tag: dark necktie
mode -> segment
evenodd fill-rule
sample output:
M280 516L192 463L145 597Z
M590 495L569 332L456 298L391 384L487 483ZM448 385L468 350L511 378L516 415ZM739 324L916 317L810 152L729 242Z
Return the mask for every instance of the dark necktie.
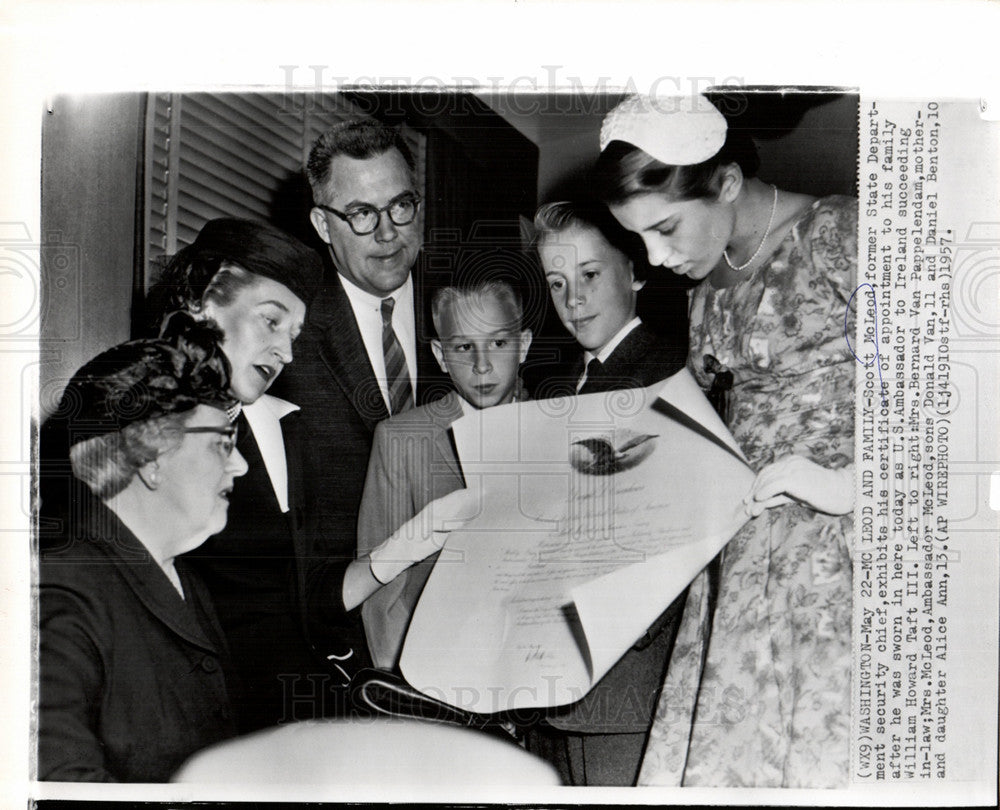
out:
M411 382L406 366L404 352L392 326L392 318L395 302L391 296L381 301L381 312L383 325L382 342L385 364L386 377L390 406L390 413L394 415L412 407L413 401Z
M237 437L236 446L242 454L247 445L248 437L252 436L248 421L241 408L231 420L237 431Z
M577 393L580 393L586 385L595 375L600 373L601 361L594 356L587 364L584 372L577 385Z

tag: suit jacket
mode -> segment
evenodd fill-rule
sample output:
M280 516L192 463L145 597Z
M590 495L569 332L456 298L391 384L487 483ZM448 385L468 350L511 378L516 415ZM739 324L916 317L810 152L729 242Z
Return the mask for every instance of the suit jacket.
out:
M451 392L435 402L410 410L379 424L376 429L359 516L358 555L365 555L430 502L466 486L448 429L463 413L458 394ZM402 645L413 611L436 559L436 555L409 568L366 600L362 607L362 617L372 659L377 667L391 670L397 666Z
M588 374L587 379L579 392L581 394L604 392L649 386L672 375L684 367L686 360L686 349L663 338L640 323L619 344L605 361ZM579 369L582 374L583 366L581 355Z
M315 536L320 530L314 483L304 449L308 440L300 412L290 412L279 421L284 446L288 489L288 513L282 513L258 444L245 418L241 416L237 447L248 462L248 473L234 481L226 527L187 557L205 581L211 593L244 690L235 696L242 733L290 719L310 719L343 714L347 704L346 687L350 674L368 663L363 643L354 655L355 639L345 638L341 627L311 620L306 607L305 584ZM343 675L325 662L328 654L335 654L346 671ZM327 686L323 691L304 681L318 676ZM305 697L315 693L312 708ZM288 686L288 679L297 676L296 682Z
M684 366L686 359L686 345L659 335L640 322L619 344L605 362L591 373L578 393L576 389L579 380L585 369L584 356L582 350L563 373L555 374L538 385L534 393L537 398L573 396L577 394L604 392L649 386L670 376Z
M565 709L547 715L548 724L561 730L587 734L639 733L648 730L658 693L670 654L684 598L682 594L657 620L647 632L582 700ZM604 392L649 386L672 375L684 367L686 358L683 350L640 324L623 339L604 363L589 374L579 394ZM578 369L583 372L582 356Z
M314 534L305 556L305 595L309 621L339 635L341 646L366 651L359 610L346 612L342 600L342 582L347 565L355 558L358 516L375 426L389 416L349 301L338 279L329 280L311 305L304 330L295 343L295 359L276 382L275 393L299 405L308 440L304 451L314 476L320 531ZM428 344L418 273L414 271L414 299L416 303L417 361L416 397L418 404L443 391L429 382L441 379Z
M43 780L165 782L189 755L236 733L226 676L228 661L221 631L201 582L179 559L176 565L187 598L183 599L137 538L98 500L91 498L80 510L87 515L80 538L41 556L39 591L39 778Z

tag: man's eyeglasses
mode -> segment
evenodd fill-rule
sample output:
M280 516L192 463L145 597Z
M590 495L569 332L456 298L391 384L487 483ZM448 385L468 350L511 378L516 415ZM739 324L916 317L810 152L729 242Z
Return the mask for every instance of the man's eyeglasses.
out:
M189 434L212 433L219 434L223 439L220 443L220 454L228 460L236 446L237 430L235 426L230 426L224 427L218 426L199 426L201 427L185 428L182 433Z
M390 201L386 206L379 208L369 205L360 205L347 212L342 212L324 204L317 203L316 207L335 215L348 224L354 234L361 236L368 235L376 231L380 225L382 213L387 213L391 222L398 227L411 224L416 217L421 200L418 194L408 192Z

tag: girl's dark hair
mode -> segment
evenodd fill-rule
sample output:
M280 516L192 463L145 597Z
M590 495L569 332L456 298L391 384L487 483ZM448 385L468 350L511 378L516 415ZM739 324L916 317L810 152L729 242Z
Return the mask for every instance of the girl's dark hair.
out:
M611 245L633 262L633 268L636 278L642 280L648 277L648 262L640 240L618 222L603 203L590 199L553 202L542 205L536 212L533 222L535 248L546 237L560 234L574 227L589 228L595 230Z
M678 166L666 164L652 157L640 148L621 141L612 141L601 153L593 170L597 195L608 204L620 203L637 194L656 192L677 200L713 198L720 192L719 168L736 163L746 178L755 176L759 168L759 156L753 140L746 131L730 126L724 144L718 153L703 163L686 166Z

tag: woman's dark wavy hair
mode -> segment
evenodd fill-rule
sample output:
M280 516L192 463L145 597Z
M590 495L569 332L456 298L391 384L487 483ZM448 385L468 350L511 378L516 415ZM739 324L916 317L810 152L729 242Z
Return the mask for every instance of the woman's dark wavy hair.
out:
M719 168L736 163L746 178L755 177L761 163L754 141L746 131L730 126L724 143L719 152L707 161L689 166L678 166L666 164L654 158L638 147L621 141L611 141L600 155L593 170L596 193L608 205L619 204L636 195L653 192L663 194L674 200L708 199L716 197L720 191Z
M122 492L141 467L181 442L184 423L198 405L226 409L236 402L229 392L230 366L220 346L223 334L212 321L199 321L185 312L176 312L167 319L160 339L130 341L105 351L81 367L69 382L53 420L62 427L73 474L103 500Z

